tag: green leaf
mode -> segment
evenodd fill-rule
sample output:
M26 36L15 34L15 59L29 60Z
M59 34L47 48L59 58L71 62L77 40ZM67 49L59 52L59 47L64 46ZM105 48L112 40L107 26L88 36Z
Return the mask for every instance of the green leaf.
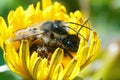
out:
M14 73L10 71L6 71L4 72L0 72L0 80L21 80L22 78Z
M83 80L80 76L76 76L73 80Z
M3 52L1 48L0 49L0 66L4 64L5 64L3 57Z

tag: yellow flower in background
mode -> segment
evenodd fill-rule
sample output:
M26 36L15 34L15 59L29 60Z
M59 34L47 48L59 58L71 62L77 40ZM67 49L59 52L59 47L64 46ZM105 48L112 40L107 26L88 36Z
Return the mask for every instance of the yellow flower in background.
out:
M25 10L20 6L14 11L10 11L9 15L8 16L8 26L2 17L0 17L0 45L4 52L4 58L6 62L6 63L10 69L12 71L25 78L25 79L32 80L30 79L37 80L70 80L74 78L78 73L92 61L93 61L97 54L100 47L100 40L97 34L93 29L90 34L90 30L86 28L82 28L80 31L80 33L82 36L80 36L80 40L79 47L76 53L71 53L73 56L72 60L69 56L64 56L64 50L60 48L58 48L53 52L50 60L46 59L48 58L43 58L35 51L31 54L29 46L30 45L28 41L28 40L15 41L13 42L9 41L9 38L13 37L15 32L19 30L40 22L42 22L50 20L52 21L57 20L61 20L65 22L73 22L79 24L83 24L89 28L90 28L90 26L89 22L86 22L86 24L84 24L85 22L80 12L81 11L76 11L73 13L67 14L66 9L64 6L57 2L56 2L52 4L51 0L42 0L42 9L40 9L40 3L38 2L35 8L33 7L35 6L31 5ZM79 30L80 26L73 24L69 24L69 26L73 29L77 31ZM69 32L70 34L74 34L76 33L72 30L70 30ZM85 39L82 37L83 36L85 37ZM89 36L92 35L91 37Z

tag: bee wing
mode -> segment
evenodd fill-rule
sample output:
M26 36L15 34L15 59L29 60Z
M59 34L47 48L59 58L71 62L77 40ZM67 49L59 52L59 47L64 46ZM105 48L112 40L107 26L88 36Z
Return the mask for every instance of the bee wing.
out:
M15 32L14 31L15 37L16 38L11 38L8 40L13 41L18 41L23 39L27 39L33 37L37 36L35 35L40 35L44 33L44 31L42 30L40 30L36 28L25 28L27 29L22 29Z

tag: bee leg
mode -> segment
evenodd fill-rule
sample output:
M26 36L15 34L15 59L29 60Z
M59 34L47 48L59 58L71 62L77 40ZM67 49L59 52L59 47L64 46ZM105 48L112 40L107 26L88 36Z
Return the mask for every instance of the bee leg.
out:
M46 46L42 45L43 46L39 46L37 49L37 51L40 57L45 58L49 57L48 56L48 51Z
M67 56L67 55L72 59L73 58L72 54L70 54L68 50L64 50L65 52L65 56Z
M70 58L74 58L73 57L69 52L67 48L66 48L61 40L57 39L56 42L57 40L57 44L60 48L64 49L65 53L64 55L67 56L67 54Z
M52 55L52 53L50 52L47 57L48 60L50 60Z

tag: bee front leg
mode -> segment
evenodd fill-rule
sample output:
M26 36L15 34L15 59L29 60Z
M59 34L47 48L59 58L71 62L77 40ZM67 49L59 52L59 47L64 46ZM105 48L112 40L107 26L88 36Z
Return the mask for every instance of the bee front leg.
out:
M43 58L47 58L48 56L48 50L46 46L44 45L40 46L38 46L37 51L40 57Z
M65 52L64 55L67 56L69 56L72 60L73 56L66 48L64 51Z

